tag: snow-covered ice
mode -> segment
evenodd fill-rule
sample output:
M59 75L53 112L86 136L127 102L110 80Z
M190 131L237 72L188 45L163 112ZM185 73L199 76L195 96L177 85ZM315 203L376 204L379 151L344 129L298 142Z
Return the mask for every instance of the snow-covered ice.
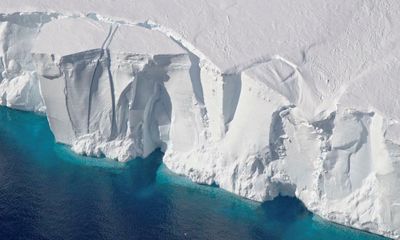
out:
M96 156L104 156L122 161L149 155L156 147L165 151L164 162L171 170L200 183L213 184L244 197L259 201L269 200L279 195L296 196L313 212L331 221L394 238L400 237L400 85L400 2L393 0L382 1L274 0L267 1L249 0L198 1L158 0L133 2L125 0L98 1L2 0L0 4L0 72L0 104L23 110L45 113L57 141L71 146L75 152Z

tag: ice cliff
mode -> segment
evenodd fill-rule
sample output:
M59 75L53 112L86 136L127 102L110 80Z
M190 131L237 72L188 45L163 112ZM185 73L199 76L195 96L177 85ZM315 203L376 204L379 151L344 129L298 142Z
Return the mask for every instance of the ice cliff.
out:
M70 145L75 152L93 156L104 156L121 161L147 156L158 147L165 152L164 163L173 171L200 183L213 184L244 197L259 201L270 200L279 195L296 196L313 212L330 221L394 238L400 237L400 70L400 4L395 1L274 1L199 1L195 8L191 4L172 1L168 6L156 0L136 3L101 1L95 6L74 0L63 6L55 1L42 1L38 6L26 1L3 1L0 5L4 11L0 16L0 103L8 107L46 114L51 128L58 142ZM74 10L74 4L82 9Z

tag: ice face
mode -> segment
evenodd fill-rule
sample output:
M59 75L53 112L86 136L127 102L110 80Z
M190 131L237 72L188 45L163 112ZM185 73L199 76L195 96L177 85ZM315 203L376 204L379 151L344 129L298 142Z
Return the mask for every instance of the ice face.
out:
M337 13L310 11L324 2L313 5L308 1L288 5L288 1L269 6L282 13L291 13L282 26L282 18L275 12L268 18L261 14L251 1L245 4L239 1L238 5L208 6L209 14L222 12L214 18L230 23L227 28L218 20L214 27L227 35L223 37L218 30L215 34L200 27L193 33L199 22L184 11L181 17L190 20L175 22L175 18L154 17L158 10L151 14L158 22L114 19L93 12L87 15L34 13L30 14L5 14L1 16L1 39L2 48L0 66L2 73L0 86L1 104L28 111L45 111L56 141L70 145L78 153L126 161L137 156L147 157L157 147L165 152L164 163L172 170L200 183L213 184L247 198L259 201L272 199L279 195L296 196L313 212L334 222L392 237L400 237L400 222L398 165L400 148L400 119L397 96L399 92L397 46L394 40L399 34L393 28L396 7L387 8L376 0L360 8L352 3L347 3L338 8ZM271 23L270 33L267 38L254 22L243 27L232 14L243 7L254 14L253 19ZM379 38L373 29L383 29ZM313 14L304 15L294 7ZM260 56L257 51L269 53ZM328 7L337 3L325 3Z
M157 148L166 148L171 139L175 139L174 146L181 150L189 150L193 147L191 142L196 136L192 123L196 118L187 106L192 102L193 94L189 70L191 65L188 55L171 40L159 33L135 26L124 26L110 25L108 33L105 26L90 19L70 19L54 20L42 28L40 34L34 43L34 60L41 83L43 100L50 105L47 116L58 141L71 145L76 152L99 156L103 155L123 161L139 156L147 156ZM53 52L57 45L43 45L43 39L53 36L53 31L57 32L52 42L75 42L69 50L67 44ZM76 44L75 35L69 40L70 32L65 30L73 26L80 26L75 32L79 33L84 47L91 47L95 49L83 51L82 45ZM129 47L127 39L133 44ZM149 40L145 45L146 36ZM160 44L166 48L161 49ZM99 36L93 39L93 35Z

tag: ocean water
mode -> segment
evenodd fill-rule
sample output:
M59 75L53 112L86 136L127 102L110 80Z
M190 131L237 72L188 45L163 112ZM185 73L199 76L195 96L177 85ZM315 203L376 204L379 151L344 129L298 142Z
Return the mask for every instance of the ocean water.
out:
M0 108L0 239L134 239L147 240L168 239L231 240L262 239L268 240L282 239L319 239L323 240L338 239L384 239L380 237L327 222L315 216L306 210L298 200L291 198L281 197L273 201L261 204L246 200L217 188L193 184L185 178L172 173L161 164L162 153L156 152L146 159L136 159L125 164L105 159L94 159L75 155L66 147L55 143L45 118L37 115Z

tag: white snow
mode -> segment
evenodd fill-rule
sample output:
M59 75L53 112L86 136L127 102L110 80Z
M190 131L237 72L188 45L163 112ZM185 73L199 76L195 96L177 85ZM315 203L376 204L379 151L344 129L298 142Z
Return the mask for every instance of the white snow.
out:
M165 151L164 162L174 172L188 176L195 182L213 184L244 197L259 201L269 200L279 195L296 196L313 212L331 221L394 238L400 237L400 167L400 59L400 2L394 0L382 1L275 0L265 1L251 0L195 1L162 0L140 1L99 1L2 0L0 4L0 71L0 104L23 110L45 112L57 141L69 145L78 153L127 161L138 156L145 157L158 147Z

